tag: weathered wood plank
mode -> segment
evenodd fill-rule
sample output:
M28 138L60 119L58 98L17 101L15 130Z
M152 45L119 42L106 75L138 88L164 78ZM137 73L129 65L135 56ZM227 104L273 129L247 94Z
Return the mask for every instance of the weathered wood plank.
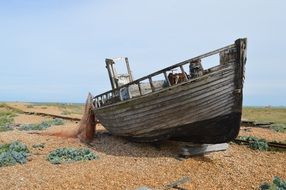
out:
M202 119L210 119L219 115L225 115L229 113L231 113L231 106L227 106L234 100L227 100L219 104L217 103L203 108L190 111L183 111L175 110L175 112L180 112L179 114L167 115L160 116L156 119L155 117L152 121L151 118L147 123L145 118L139 119L138 123L132 125L128 125L128 124L120 126L118 129L124 130L138 134L141 133L158 129L162 129L169 128L173 126L177 126L186 124L191 123L193 123ZM183 116L181 112L186 112ZM179 116L180 120L178 121L177 119ZM141 123L144 122L143 124Z
M128 100L121 102L116 103L112 105L108 105L102 108L98 108L96 111L111 109L107 111L115 111L119 107L114 105L119 105L124 103L135 102L136 100L136 104L140 105L145 102L144 97L157 94L164 94L166 90L167 91L170 91L174 89L176 90L180 85L180 91L189 90L189 88L187 84L191 84L193 89L194 87L200 86L206 83L206 81L209 82L219 79L223 77L225 78L232 74L233 77L234 71L234 63L229 64L231 65L224 65L222 69L214 72L212 73L210 73L198 78L187 81L189 82L180 83L177 85L175 85L165 89L163 89L152 94L148 94L141 97L136 98Z
M223 151L227 150L228 146L229 147L228 143L221 143L219 144L190 144L183 147L180 154L185 157L199 155L207 154L212 152Z
M160 111L164 110L167 112L163 112L167 114L168 109L172 110L172 109L177 107L180 108L185 108L180 106L196 107L200 104L204 102L207 102L212 99L216 99L226 93L231 93L229 94L230 96L233 89L233 86L231 89L231 85L225 85L221 88L218 88L214 90L211 90L209 94L208 91L201 92L203 93L198 96L193 98L191 97L184 99L179 99L182 101L178 101L174 100L174 102L170 102L170 104L163 104L158 106L162 108L153 109L155 108L152 108L148 109L141 113L145 114L147 113L152 114L156 116L156 114L152 112L162 112ZM137 117L143 117L144 119L144 115L140 115L139 113L135 114L135 113L131 111L130 113L128 112L120 114L116 114L118 115L110 118L105 115L104 118L112 123L114 118L122 117L121 123L123 120L124 122L124 117L129 120L129 119L130 115L133 115ZM133 119L135 118L130 118L130 120ZM193 106L192 102L194 102ZM128 113L130 114L126 114L127 113Z
M125 122L123 122L115 126L112 130L117 130L117 129L122 132L127 131L132 132L137 131L143 131L148 129L152 130L160 127L165 128L165 126L169 126L170 128L173 124L175 125L186 124L188 121L189 123L194 122L199 120L202 118L206 118L204 119L210 118L216 116L216 114L226 114L230 112L231 110L233 99L228 99L224 101L217 101L212 104L212 103L207 104L202 106L195 106L194 109L178 109L173 111L175 112L167 114L161 114L157 116L159 117L154 117L153 119L144 117L140 118L137 118L137 122L133 124L129 124ZM177 118L179 117L181 118L178 122ZM221 110L218 108L220 107L224 108ZM114 122L110 123L109 124L111 126ZM134 120L128 120L132 122ZM201 112L205 113L206 114L202 114Z
M116 115L111 114L109 118L107 114L102 114L106 119L111 120L115 117L124 117L129 120L128 116L133 115L137 117L142 117L146 116L146 112L152 114L153 111L158 112L172 110L176 108L183 108L183 106L186 106L191 107L201 103L200 101L206 102L212 99L218 98L220 96L227 93L231 94L234 89L234 88L233 84L229 83L230 84L224 84L221 86L216 86L212 88L207 88L207 90L203 91L202 90L199 94L193 93L194 94L189 94L185 96L173 99L170 100L166 102L162 102L155 104L154 105L151 101L152 106L148 106L135 110L127 111L119 113L116 113ZM195 105L190 104L195 101Z
M189 177L185 176L181 178L167 185L165 185L167 186L163 189L166 190L173 188L182 190L186 190L184 188L180 188L179 185L181 185L185 183L190 182L191 180Z
M224 77L220 77L220 78L216 80L210 79L206 81L200 85L199 86L191 84L183 86L179 89L172 89L174 90L163 92L165 93L158 94L148 97L148 99L138 100L133 102L132 108L128 106L122 107L118 106L117 109L110 107L109 107L103 110L105 111L101 111L101 109L95 111L98 113L101 114L107 113L108 115L111 113L115 115L125 112L131 109L133 113L136 114L137 110L140 111L139 109L143 108L144 107L156 105L160 103L161 104L165 102L169 102L170 100L175 99L179 100L185 96L187 96L188 99L190 95L194 97L202 91L215 85L225 85L229 83L233 83L233 81L234 75L232 74ZM150 104L150 99L152 102L152 104ZM128 102L125 103L128 104Z

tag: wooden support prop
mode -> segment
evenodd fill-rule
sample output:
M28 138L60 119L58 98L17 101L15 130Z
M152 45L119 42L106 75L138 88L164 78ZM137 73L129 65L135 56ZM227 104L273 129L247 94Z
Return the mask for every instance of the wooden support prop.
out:
M208 153L220 151L224 151L228 148L228 144L226 143L221 143L219 144L190 144L186 145L183 147L182 148L180 155L184 157L199 155L207 154Z

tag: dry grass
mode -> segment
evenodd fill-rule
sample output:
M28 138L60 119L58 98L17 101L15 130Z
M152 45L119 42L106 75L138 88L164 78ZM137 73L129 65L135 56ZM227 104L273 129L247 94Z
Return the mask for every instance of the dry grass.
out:
M286 108L280 107L282 108L276 107L244 107L243 110L243 118L245 118L249 120L259 121L262 122L269 121L277 123L285 123L286 125Z
M36 103L38 104L24 103L7 103L7 105L16 109L17 109L29 112L49 113L50 114L66 116L67 115L71 117L80 118L82 117L83 111L84 106L81 104L61 104L53 103L47 104L49 103L42 104Z

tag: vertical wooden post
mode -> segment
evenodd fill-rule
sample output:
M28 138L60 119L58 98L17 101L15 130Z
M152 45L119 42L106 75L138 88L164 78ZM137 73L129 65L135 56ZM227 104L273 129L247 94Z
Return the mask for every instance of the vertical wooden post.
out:
M153 84L152 79L153 78L149 77L149 82L153 93L155 90L155 88Z
M164 76L167 83L169 87L170 85L171 87L171 84L168 77L167 78L167 74L165 70L164 72Z
M111 59L107 59L105 60L106 64L106 67L108 71L109 77L111 84L113 90L118 87L117 81L115 80L116 76L116 74L114 70L113 63L114 65L114 61Z
M130 82L134 81L133 80L133 78L131 70L129 64L128 58L126 57L125 56L125 60L128 73Z
M98 104L100 108L102 106L102 102L101 97L98 97Z
M119 86L118 82L118 78L116 70L114 66L115 63L112 59L111 69L113 73L113 79L115 87L116 88L120 87Z
M94 99L95 107L98 108L97 98Z
M110 67L110 60L108 59L105 60L106 64L106 68L108 71L108 73L110 81L112 88L113 90L115 87L113 82L113 78L112 73Z
M138 83L138 87L140 95L142 95L142 91L140 83L140 80Z
M103 105L105 103L104 96L103 94L101 97L101 98Z
M189 80L188 79L187 75L186 74L182 65L180 65L181 72L183 73L185 81Z

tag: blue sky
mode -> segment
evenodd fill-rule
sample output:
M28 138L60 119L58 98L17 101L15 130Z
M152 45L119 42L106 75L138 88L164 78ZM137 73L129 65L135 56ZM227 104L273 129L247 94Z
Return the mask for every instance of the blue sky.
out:
M248 37L248 61L246 67L246 77L244 93L244 105L286 105L286 62L286 14L285 10L286 2L282 0L264 1L255 0L249 1L245 0L235 1L224 0L180 1L171 0L119 1L73 0L48 0L44 1L34 0L0 0L0 101L67 102L84 102L88 91L96 94L109 90L110 86L104 62L105 58L109 57L128 56L134 76L138 78L151 72L220 47L233 43L235 39L242 37Z

